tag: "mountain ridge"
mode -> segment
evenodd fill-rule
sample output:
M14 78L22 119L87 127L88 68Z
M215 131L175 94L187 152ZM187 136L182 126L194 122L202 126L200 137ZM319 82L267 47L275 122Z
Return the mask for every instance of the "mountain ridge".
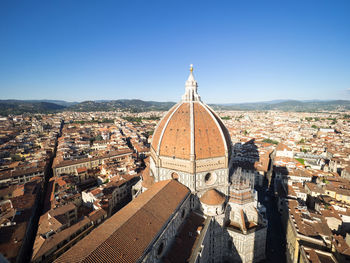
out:
M138 99L102 100L77 102L69 102L61 100L20 100L11 99L7 100L0 100L0 114L3 115L27 113L50 113L62 111L76 111L80 112L95 111L129 111L134 112L157 111L165 111L170 109L170 108L177 103L170 101L166 102L150 101L146 101ZM234 103L216 104L208 104L216 110L235 110L250 111L257 110L261 111L270 110L293 111L313 112L318 111L350 111L350 100L310 100L306 101L296 100L272 100L274 101L260 102Z

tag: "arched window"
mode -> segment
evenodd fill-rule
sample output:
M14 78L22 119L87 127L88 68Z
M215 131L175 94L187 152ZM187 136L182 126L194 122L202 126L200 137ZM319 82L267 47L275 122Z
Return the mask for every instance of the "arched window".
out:
M161 256L164 250L164 241L162 241L160 245L158 247L157 251L157 255L158 257Z

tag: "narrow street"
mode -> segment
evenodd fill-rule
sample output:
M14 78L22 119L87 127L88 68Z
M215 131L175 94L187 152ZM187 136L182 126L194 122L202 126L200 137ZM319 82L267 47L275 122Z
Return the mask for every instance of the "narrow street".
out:
M266 208L267 217L268 221L267 240L266 245L266 258L264 262L271 262L286 263L286 258L285 247L286 241L284 231L282 226L281 217L278 211L276 203L275 197L271 196L262 188L258 190L259 200Z
M32 218L30 222L26 231L26 237L24 241L19 255L16 260L17 263L30 262L32 255L36 234L38 229L40 216L43 214L44 209L46 200L46 196L48 188L49 180L53 176L53 172L52 167L54 157L55 159L57 148L57 140L60 135L62 131L63 125L63 121L60 128L59 135L56 140L56 145L55 143L54 151L45 170L45 175L43 183L41 189L36 198L36 202Z

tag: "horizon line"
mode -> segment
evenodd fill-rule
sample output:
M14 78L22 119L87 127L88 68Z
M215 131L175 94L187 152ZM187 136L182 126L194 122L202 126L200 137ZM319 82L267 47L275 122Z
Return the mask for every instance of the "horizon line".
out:
M101 102L105 102L123 100L129 100L129 101L133 100L150 101L162 103L176 103L179 101L175 101L169 100L170 101L151 100L147 100L138 98L134 98L106 99L94 99L96 100L91 99L76 101L77 100L70 101L62 99L19 99L9 98L11 99L5 98L7 99L0 98L0 101L24 101L48 102L55 103L51 101L59 101L69 103L82 103L87 101L91 101L99 103ZM253 101L233 102L204 102L207 104L225 105L230 104L246 104L253 103L277 103L289 101L308 102L321 102L342 101L350 101L349 99L274 99L270 100Z

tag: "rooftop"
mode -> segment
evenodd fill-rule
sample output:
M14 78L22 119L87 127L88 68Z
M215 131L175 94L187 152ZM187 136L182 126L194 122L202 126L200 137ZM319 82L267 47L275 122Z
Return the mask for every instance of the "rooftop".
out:
M174 180L167 180L155 184L148 190L135 199L117 213L110 218L81 241L56 260L55 262L116 262L124 263L135 262L140 259L154 239L160 232L164 225L183 201L191 193L186 187Z

